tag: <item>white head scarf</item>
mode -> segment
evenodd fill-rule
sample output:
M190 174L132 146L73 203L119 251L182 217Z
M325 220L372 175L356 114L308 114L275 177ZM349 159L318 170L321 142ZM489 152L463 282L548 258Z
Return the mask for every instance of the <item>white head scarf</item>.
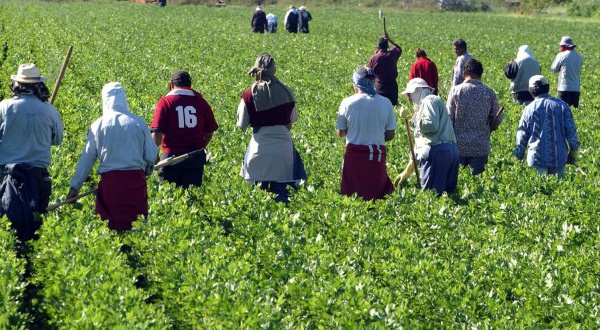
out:
M413 93L410 93L410 98L414 105L416 106L420 105L421 101L426 97L431 94L432 94L433 90L431 88L417 87Z
M103 110L103 114L108 114L111 112L126 113L130 113L125 92L125 89L123 85L117 82L112 82L104 85L102 92Z
M528 58L536 59L535 58L531 50L528 45L523 45L519 47L517 54L516 60L518 61Z

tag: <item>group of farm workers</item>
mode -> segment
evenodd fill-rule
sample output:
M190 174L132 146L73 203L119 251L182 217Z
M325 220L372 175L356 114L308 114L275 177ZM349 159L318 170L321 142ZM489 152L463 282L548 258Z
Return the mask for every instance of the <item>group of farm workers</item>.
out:
M406 170L398 176L393 184L387 174L385 142L394 138L396 126L394 106L398 105L397 64L403 50L386 33L378 40L378 48L366 65L356 69L351 77L355 93L341 101L335 126L339 136L346 139L342 170L341 194L357 195L366 200L383 198L414 171L420 169L419 184L424 189L433 189L439 195L453 192L457 186L459 166L470 167L474 176L483 172L490 152L490 135L501 123L504 115L494 91L482 84L483 65L467 53L467 43L459 39L453 43L457 57L447 104L438 95L438 75L435 63L428 59L425 50L417 49L407 85L401 93L411 101L414 111L400 105L400 115L409 130L409 119L414 129L414 149L410 138L412 155ZM98 159L100 179L96 192L95 210L111 229L122 231L131 230L133 221L148 214L146 178L161 162L168 161L158 170L160 178L183 188L201 185L207 157L205 150L218 126L211 107L201 94L192 88L192 79L188 71L173 72L168 85L169 92L157 101L151 125L131 112L123 85L114 81L102 87L102 116L92 123L67 194L67 200L75 199ZM9 83L13 96L0 102L0 174L2 178L0 215L7 215L22 242L32 238L41 224L40 214L47 211L52 188L48 170L51 146L61 144L63 137L63 125L56 109L48 101L50 93L35 64L21 64ZM548 80L539 74L539 66L526 46L520 47L517 58L505 68L515 100L526 105L519 124L514 154L519 160L524 158L526 148L529 166L535 167L538 173L563 176L565 164L576 161L579 144L576 128L569 105L578 106L581 56L575 52L571 37L564 37L552 70L559 73L559 93L567 102L550 96ZM294 92L276 77L276 65L273 57L265 53L257 58L249 73L256 80L243 93L237 109L237 127L243 130L251 128L252 135L243 160L240 174L246 182L273 193L277 202L289 202L289 187L296 190L307 177L300 155L294 146L290 131L298 116ZM527 81L527 90L532 96L525 95L522 81ZM175 157L181 161L167 163ZM163 152L157 157L159 145Z
M496 93L482 82L483 65L467 52L467 42L457 38L453 43L456 59L452 74L450 90L445 104L438 95L438 74L436 64L428 58L425 49L416 49L416 60L412 65L407 86L401 93L410 100L413 109L400 105L399 116L404 119L409 132L411 123L414 130L414 147L409 135L410 159L405 170L392 182L387 174L385 142L394 138L396 124L393 107L398 105L397 63L402 53L402 48L385 33L378 41L377 49L364 67L358 67L351 77L355 94L343 100L339 108L336 126L338 136L346 138L341 187L342 194L349 195L357 194L366 200L381 198L390 193L414 171L420 168L419 185L424 189L433 189L439 195L452 193L457 187L459 167L469 167L473 176L484 172L489 157L491 132L498 128L504 117L503 109L499 104ZM516 144L513 154L519 160L523 160L527 149L527 163L539 173L563 177L566 164L576 164L580 144L570 106L579 107L581 58L571 37L565 36L559 42L560 50L551 66L551 70L558 73L558 99L549 95L550 85L547 79L540 74L540 67L528 46L524 45L519 48L516 59L509 62L504 71L507 78L511 79L511 91L515 101L525 106L517 129Z
M305 6L301 6L297 8L292 4L286 13L284 19L284 25L286 30L290 33L298 33L299 30L302 33L309 33L309 23L312 19L312 16ZM272 13L265 13L262 6L258 5L254 11L251 20L251 28L254 33L264 33L265 31L269 33L276 33L278 25L278 17Z

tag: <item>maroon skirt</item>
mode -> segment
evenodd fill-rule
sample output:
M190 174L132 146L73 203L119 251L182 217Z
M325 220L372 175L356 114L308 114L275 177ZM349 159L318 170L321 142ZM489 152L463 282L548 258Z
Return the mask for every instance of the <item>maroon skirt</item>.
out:
M143 170L116 170L102 173L97 192L95 210L103 220L108 220L108 228L120 231L131 230L133 221L137 219L139 215L147 216L148 210L147 190L145 174Z
M382 145L363 145L347 144L345 151L342 172L341 191L343 195L349 195L356 194L366 200L369 200L382 198L386 195L392 193L394 189L391 181L387 174L386 167L386 148Z

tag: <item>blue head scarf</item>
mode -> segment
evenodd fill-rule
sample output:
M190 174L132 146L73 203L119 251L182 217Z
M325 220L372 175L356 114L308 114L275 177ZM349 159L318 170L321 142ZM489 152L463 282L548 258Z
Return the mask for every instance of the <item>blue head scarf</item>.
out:
M375 78L375 74L371 69L364 67L359 67L354 72L351 79L354 85L363 92L371 96L375 95L376 93L374 86Z

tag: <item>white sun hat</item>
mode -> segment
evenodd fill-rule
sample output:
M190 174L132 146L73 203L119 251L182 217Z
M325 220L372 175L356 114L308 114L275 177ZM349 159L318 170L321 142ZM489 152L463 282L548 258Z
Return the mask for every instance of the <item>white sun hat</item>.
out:
M549 85L548 81L547 80L544 76L540 75L533 75L529 80L529 87L532 88L537 86L535 85Z
M560 41L559 44L560 46L575 47L577 46L573 43L573 42L572 38L569 36L563 36Z
M405 90L400 93L404 95L415 92L417 88L428 88L432 90L434 89L428 85L424 79L420 78L413 78L408 82Z
M21 64L19 67L16 75L11 75L11 80L21 83L33 83L42 82L48 79L45 77L41 76L35 64L31 63L27 63L25 64Z

